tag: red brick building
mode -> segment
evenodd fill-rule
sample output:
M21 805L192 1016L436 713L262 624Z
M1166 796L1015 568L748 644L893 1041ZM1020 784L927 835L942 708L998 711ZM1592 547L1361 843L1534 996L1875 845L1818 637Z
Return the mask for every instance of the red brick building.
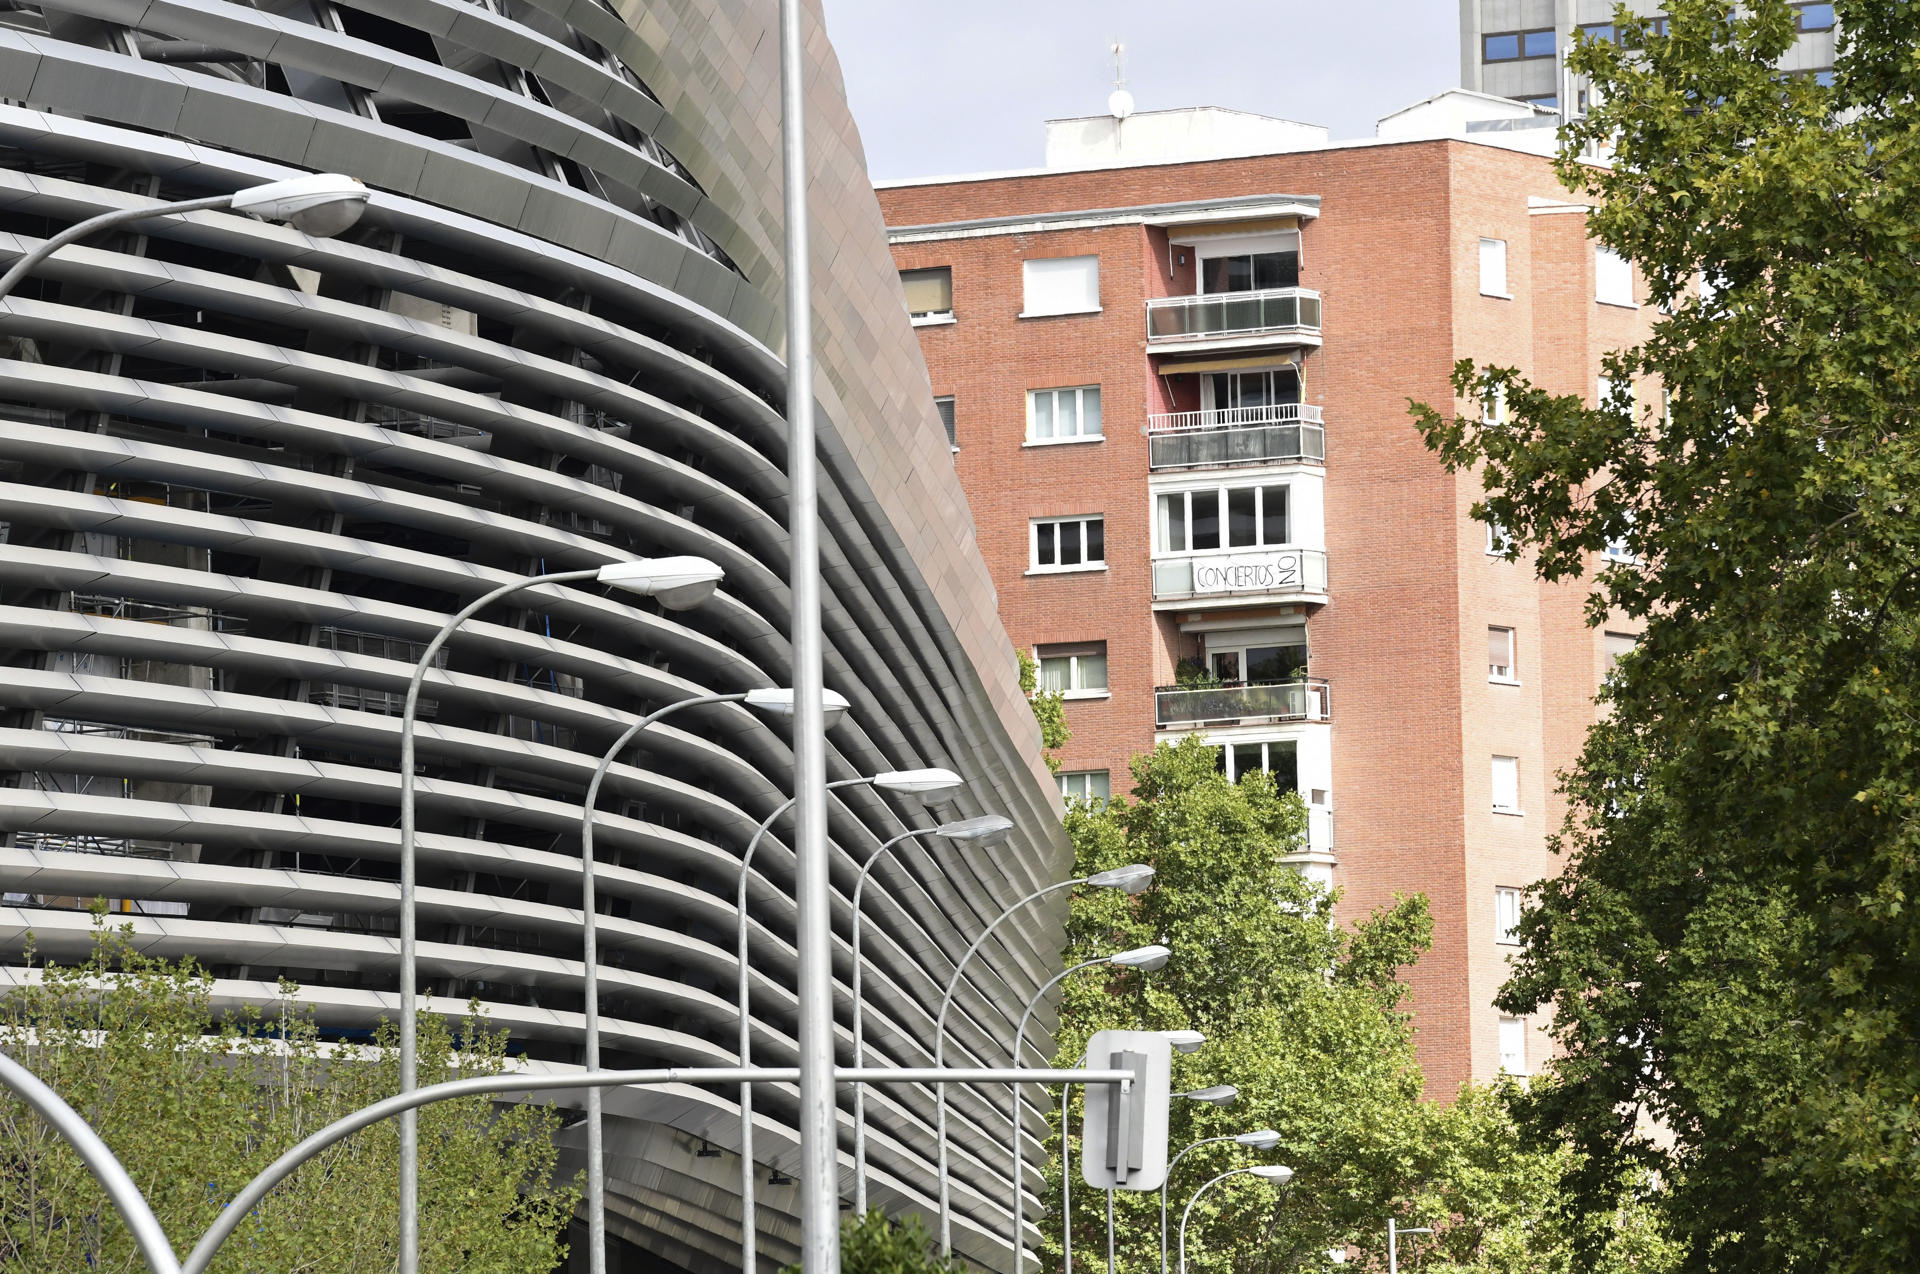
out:
M951 415L959 470L1010 635L1040 659L1046 682L1069 692L1062 788L1081 795L1125 790L1128 760L1158 740L1204 731L1231 772L1268 768L1307 800L1312 830L1300 868L1339 886L1353 915L1418 889L1433 902L1435 947L1413 976L1422 1058L1435 1096L1502 1069L1536 1069L1550 1041L1494 1009L1515 890L1559 870L1545 842L1562 817L1551 776L1576 756L1610 652L1631 640L1625 625L1586 626L1581 585L1549 587L1498 554L1467 510L1481 492L1476 475L1447 475L1413 429L1408 400L1451 406L1450 368L1462 357L1516 366L1545 389L1594 397L1600 356L1643 333L1630 270L1586 238L1585 219L1542 155L1517 148L1510 133L1329 145L1301 126L1205 110L1049 125L1049 170L891 184L879 193L936 394ZM1180 153L1260 150L1263 124L1273 153L1181 160Z

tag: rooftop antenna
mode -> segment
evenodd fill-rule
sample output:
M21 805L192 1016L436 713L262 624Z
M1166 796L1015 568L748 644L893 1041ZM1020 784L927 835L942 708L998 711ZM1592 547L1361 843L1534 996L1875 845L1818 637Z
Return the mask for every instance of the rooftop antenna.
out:
M1108 100L1108 113L1118 121L1123 121L1134 112L1134 97L1126 88L1125 63L1125 45L1117 40L1109 43L1109 51L1114 59L1115 77L1115 86Z

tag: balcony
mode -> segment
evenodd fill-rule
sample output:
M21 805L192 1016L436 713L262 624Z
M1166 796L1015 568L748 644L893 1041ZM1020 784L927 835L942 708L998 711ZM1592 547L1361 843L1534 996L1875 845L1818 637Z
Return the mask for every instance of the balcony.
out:
M1148 299L1147 304L1147 337L1150 350L1243 348L1267 345L1321 343L1321 298L1317 291L1299 288L1277 288L1260 291L1218 293Z
M1150 446L1150 469L1155 471L1294 462L1325 462L1325 446L1321 407L1301 404L1275 404L1259 406L1149 415L1146 431Z
M1201 553L1156 560L1151 565L1154 604L1219 600L1239 604L1276 604L1291 601L1311 603L1325 602L1327 590L1326 552L1316 549L1290 548Z
M1156 729L1187 729L1203 727L1306 721L1326 721L1330 719L1330 686L1324 678L1306 678L1276 683L1227 683L1218 685L1157 687L1155 691Z

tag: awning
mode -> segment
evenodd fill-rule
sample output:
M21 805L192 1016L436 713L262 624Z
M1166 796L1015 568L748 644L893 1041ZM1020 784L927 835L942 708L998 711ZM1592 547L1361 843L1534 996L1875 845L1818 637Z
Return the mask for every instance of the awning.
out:
M1157 370L1160 376L1182 374L1299 366L1297 357L1277 352L1262 352L1211 359L1198 359L1191 361L1178 361L1163 359Z

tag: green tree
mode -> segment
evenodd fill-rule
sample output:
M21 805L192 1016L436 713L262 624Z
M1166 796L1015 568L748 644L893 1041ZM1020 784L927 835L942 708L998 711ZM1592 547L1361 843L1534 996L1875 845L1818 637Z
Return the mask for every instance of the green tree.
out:
M1066 722L1063 693L1039 690L1037 662L1025 649L1017 649L1019 687L1027 697L1040 728L1045 760L1050 770L1058 772L1060 763L1055 753L1069 741L1071 733Z
M842 1218L840 1274L965 1274L969 1267L958 1258L946 1259L940 1255L937 1242L923 1219L913 1213L895 1220L876 1209L864 1215ZM781 1274L802 1274L802 1266L796 1264L784 1267Z
M1461 364L1454 387L1467 402L1505 385L1509 423L1481 428L1468 412L1415 408L1428 442L1452 468L1483 465L1486 499L1475 508L1533 550L1543 578L1581 577L1607 542L1622 541L1636 559L1592 576L1593 615L1615 606L1644 621L1645 635L1602 692L1609 708L1565 782L1573 812L1561 838L1565 874L1538 889L1521 924L1526 947L1502 1003L1514 1012L1553 1006L1563 1082L1536 1088L1518 1108L1534 1137L1578 1148L1565 1173L1567 1207L1593 1211L1623 1171L1657 1171L1660 1214L1698 1271L1879 1271L1920 1249L1920 857L1915 746L1920 697L1920 436L1914 432L1920 331L1920 3L1841 0L1833 85L1775 70L1795 31L1783 0L1730 10L1723 0L1670 0L1668 34L1618 11L1624 46L1582 40L1569 63L1594 82L1596 107L1563 136L1562 179L1593 199L1592 234L1636 263L1661 314L1644 344L1606 359L1608 377L1645 385L1638 407L1623 392L1597 407L1535 389L1514 369ZM1610 167L1576 162L1589 146L1611 146Z
M215 1012L211 977L191 963L146 958L101 916L89 960L70 968L48 963L0 1004L8 1051L83 1114L121 1160L183 1254L245 1182L298 1140L335 1119L397 1090L398 1067L391 1031L382 1031L372 1046L327 1046L307 1013L287 999L270 1011ZM421 1267L425 1271L516 1274L553 1269L566 1252L560 1238L575 1205L575 1191L553 1185L555 1115L549 1108L478 1098L440 1102L421 1111ZM368 1271L392 1268L397 1218L398 1125L389 1120L323 1151L267 1197L226 1243L214 1271ZM76 1155L27 1107L9 1094L0 1103L0 1268L23 1274L145 1270L125 1229ZM455 1031L440 1015L421 1016L419 1073L422 1084L502 1071L505 1037L470 1012Z

